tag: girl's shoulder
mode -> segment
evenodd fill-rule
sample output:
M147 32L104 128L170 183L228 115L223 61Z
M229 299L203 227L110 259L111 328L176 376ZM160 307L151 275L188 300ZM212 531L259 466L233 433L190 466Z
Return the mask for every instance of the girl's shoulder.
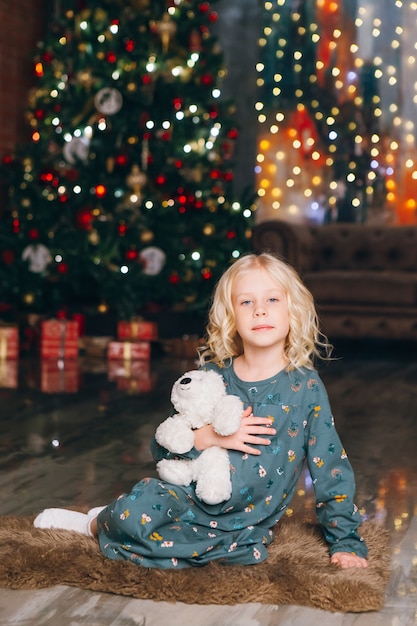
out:
M218 362L214 362L210 361L200 365L199 369L205 371L214 371L218 373L223 376L233 371L232 364L231 360L230 363Z

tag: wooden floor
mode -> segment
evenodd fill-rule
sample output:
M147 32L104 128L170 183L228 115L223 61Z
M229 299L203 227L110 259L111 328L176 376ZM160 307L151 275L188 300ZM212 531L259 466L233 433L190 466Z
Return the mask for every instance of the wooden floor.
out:
M249 604L233 606L208 606L156 603L85 591L68 587L58 587L32 592L0 589L0 626L117 626L196 625L235 626L307 626L320 621L320 626L405 626L417 624L417 345L358 342L336 344L336 356L341 357L321 370L332 404L337 427L355 470L357 479L357 502L365 519L376 519L384 527L392 530L392 573L383 610L377 613L347 614L325 612L298 607ZM146 475L156 475L148 448L155 426L170 412L169 393L173 381L184 371L193 367L193 362L160 355L151 360L152 391L146 392L118 389L115 381L109 381L106 361L79 360L81 378L78 393L47 393L40 390L41 364L35 360L22 360L19 364L19 383L16 389L0 388L0 514L32 514L48 506L103 505ZM293 507L310 509L313 504L311 492L303 490L295 498Z

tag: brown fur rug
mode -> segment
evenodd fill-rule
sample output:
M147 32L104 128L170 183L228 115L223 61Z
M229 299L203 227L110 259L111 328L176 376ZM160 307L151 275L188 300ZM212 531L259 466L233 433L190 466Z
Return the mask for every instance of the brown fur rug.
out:
M14 589L37 589L58 585L68 585L100 592L108 592L137 598L200 604L230 604L254 602L279 605L290 604L307 606L331 611L348 612L362 612L382 609L384 596L390 572L389 532L370 522L363 524L361 531L369 547L369 565L368 569L342 570L330 565L327 548L316 525L290 520L283 521L276 527L276 537L269 549L269 558L257 566L221 566L215 562L203 567L175 571L143 568L125 561L108 560L102 555L95 540L69 531L35 529L32 525L33 517L4 517L0 518L0 587Z

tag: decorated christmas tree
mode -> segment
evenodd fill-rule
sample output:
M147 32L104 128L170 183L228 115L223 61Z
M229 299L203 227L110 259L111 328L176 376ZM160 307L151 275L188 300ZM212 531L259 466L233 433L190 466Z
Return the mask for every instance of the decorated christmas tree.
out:
M0 223L0 301L19 311L51 312L62 310L113 311L123 319L151 310L204 310L216 280L227 265L249 248L252 217L251 197L235 199L233 188L233 153L238 131L233 103L223 100L221 90L225 72L221 48L212 28L217 16L210 3L200 0L83 0L79 2L60 0L49 25L47 36L38 46L34 58L35 86L29 95L27 115L31 136L27 144L4 158L2 176L7 202Z

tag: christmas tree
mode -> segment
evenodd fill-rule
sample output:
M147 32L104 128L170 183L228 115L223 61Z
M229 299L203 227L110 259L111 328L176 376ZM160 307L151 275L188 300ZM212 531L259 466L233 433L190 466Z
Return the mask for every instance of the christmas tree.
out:
M233 150L238 133L234 105L221 98L221 84L225 74L221 48L212 28L217 16L209 3L201 0L84 0L78 3L63 0L57 5L45 39L39 44L34 57L35 86L29 95L27 114L31 135L29 143L4 158L2 177L8 200L0 224L0 301L12 305L15 310L46 312L69 310L115 311L120 318L128 318L152 310L204 310L217 279L229 263L249 248L252 222L251 197L235 199L233 189Z

